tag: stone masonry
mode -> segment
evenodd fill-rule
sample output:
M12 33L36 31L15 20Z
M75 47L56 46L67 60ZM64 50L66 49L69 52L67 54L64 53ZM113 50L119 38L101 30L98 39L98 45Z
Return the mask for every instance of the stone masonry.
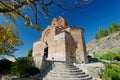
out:
M46 56L46 60L51 61L62 61L68 63L72 62L73 60L73 58L75 58L75 62L80 63L86 63L88 62L87 59L86 49L84 37L84 30L80 28L76 28L75 26L69 26L68 21L65 19L61 17L57 17L59 18L54 18L50 26L49 26L42 32L42 36L41 39L33 44L33 52L32 54L33 58L38 57L41 57ZM74 55L74 57L70 57L72 56ZM38 58L40 59L42 58ZM34 60L36 60L35 58Z

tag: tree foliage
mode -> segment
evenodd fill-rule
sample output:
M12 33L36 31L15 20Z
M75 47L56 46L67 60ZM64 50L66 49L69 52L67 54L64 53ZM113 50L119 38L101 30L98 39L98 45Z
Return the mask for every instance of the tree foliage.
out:
M49 7L52 6L56 6L64 10L66 10L71 11L76 9L83 5L84 5L92 1L93 0L0 0L0 13L2 13L2 15L8 18L8 17L12 19L13 22L14 20L15 22L16 18L21 18L26 20L25 25L27 26L31 26L33 25L35 29L40 30L40 28L38 22L40 17L38 16L43 15L49 17L51 17L51 15L49 15ZM31 16L29 16L29 13L27 13L28 10L32 12L34 12L34 19L36 19L32 21ZM74 6L71 6L72 5Z
M102 38L108 35L108 31L104 29L103 30L101 29L100 28L98 33L97 33L95 38L98 39Z
M102 80L120 80L120 66L119 68L120 64L120 63L116 63L112 64L108 63L104 63L105 67L105 74L102 76Z
M32 57L32 55L33 49L31 48L28 52L28 57Z
M120 51L118 50L119 51L113 50L111 51L107 51L103 53L103 54L98 56L98 58L105 60L111 60L109 61L117 60L113 62L105 62L107 61L103 62L105 67L104 74L100 74L102 78L102 80L120 80L120 62L119 64L120 56ZM117 58L116 59L116 57L117 57Z
M50 13L48 12L51 10L49 10L51 6L55 6L67 11L71 11L77 9L81 6L91 2L93 0L0 0L0 15L4 16L5 19L9 19L11 23L17 24L16 23L18 19L26 20L25 21L25 26L30 27L28 26L33 26L33 28L39 31L41 30L40 25L39 27L39 22L41 17L39 16L43 15L47 17L51 17ZM18 34L14 28L14 32L12 28L11 30L13 24L10 24L9 27L1 26L0 27L0 54L2 55L6 54L10 54L14 52L15 51L15 47L21 44L21 42L18 37L17 34ZM34 14L31 16L29 15L31 14L27 11L29 11ZM74 6L71 6L72 5Z
M18 31L16 27L15 27L13 23L12 23L8 25L3 27L4 26L0 25L0 55L6 55L4 54L9 55L10 55L14 53L17 49L14 48L17 46L23 45L22 44L22 43L19 38L18 35Z
M98 33L96 34L95 39L99 39L109 35L110 34L112 34L118 31L120 31L120 25L118 24L112 23L111 27L110 25L108 29L109 30L103 29L99 29Z
M110 27L109 25L108 33L110 34L114 33L118 31L120 31L120 25L113 23Z
M105 52L101 55L99 57L100 59L109 60L118 60L119 62L120 56L120 52L118 51L107 51Z

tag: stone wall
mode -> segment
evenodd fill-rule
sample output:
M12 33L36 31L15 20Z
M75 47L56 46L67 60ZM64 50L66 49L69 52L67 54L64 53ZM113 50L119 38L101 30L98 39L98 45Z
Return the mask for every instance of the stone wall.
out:
M33 57L33 62L36 67L40 69L41 67L42 60L42 56L40 55L41 56L37 56Z
M99 63L90 63L88 64L74 64L76 67L81 69L91 76L95 78L100 74L98 73L103 73L105 68L104 65L105 64Z
M34 43L33 46L33 51L32 56L36 56L35 57L43 54L44 52L44 44L40 41L38 41Z
M76 45L74 40L71 34L67 32L66 32L65 36L66 35L65 39L65 43L66 55L66 59L67 63L74 61L73 60L71 57L71 55L76 54Z
M77 56L76 61L77 59L77 63L87 63L88 62L87 57L86 50L86 46L84 36L84 32L81 28L71 27L71 34L75 42L76 46L76 52L75 52Z
M49 66L50 68L50 65L53 63L49 61L46 61L46 58L43 56L37 56L33 58L33 63L36 67L40 69L40 71L46 70Z
M50 53L49 51L47 60L51 60L60 61L65 61L65 33L63 32L59 34L54 36L53 42L52 40L50 44L51 44L51 45L49 49L50 49Z

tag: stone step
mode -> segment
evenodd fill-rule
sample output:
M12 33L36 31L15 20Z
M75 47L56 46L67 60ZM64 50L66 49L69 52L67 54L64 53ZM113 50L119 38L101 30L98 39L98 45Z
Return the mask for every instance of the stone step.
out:
M54 63L54 65L61 66L73 66L73 64L69 64L63 63Z
M67 69L65 68L70 69L80 69L73 66L71 67L72 66L67 66L65 67L55 67L53 68L59 69L64 68L62 69Z
M64 65L62 64L66 65L66 63L62 62L54 62L54 64L57 64L60 65L58 64L62 65L60 64Z
M86 77L90 76L86 74L80 75L67 75L55 74L50 74L46 76L55 77L62 78L60 77L67 78L79 78Z
M59 68L63 67L68 68L66 67L70 68L69 67L71 68L76 66L70 65L52 65L55 67L59 67L57 68L61 67Z
M58 69L60 70L56 69L51 70L54 72L82 72L82 70L75 70L63 69ZM51 71L50 70L50 72L51 72Z
M93 78L92 77L88 77L78 78L64 78L52 77L46 77L42 79L45 80L93 80Z
M55 74L68 75L81 75L86 73L84 72L77 72L79 73L71 72L52 72L52 71L47 74Z
M52 70L49 70L51 71L47 73L47 75L41 80L92 80L92 77L91 77L83 71L78 68L77 69L74 65L62 63L56 62L55 64L54 62L54 66Z
M83 70L76 68L78 69L72 68L73 69L65 68L61 68L57 69L59 68L55 68L52 70L59 71L78 71L76 70L81 71Z

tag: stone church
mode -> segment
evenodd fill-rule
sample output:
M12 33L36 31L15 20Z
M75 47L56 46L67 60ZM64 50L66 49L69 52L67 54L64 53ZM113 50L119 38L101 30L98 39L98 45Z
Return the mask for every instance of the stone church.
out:
M86 48L84 37L84 30L81 28L76 28L75 26L71 26L69 25L67 20L61 17L57 17L59 18L54 18L52 21L51 25L46 28L42 33L42 35L41 39L33 44L33 51L32 56L34 57L38 56L40 57L45 56L46 58L46 60L51 61L60 61L68 63L73 62L73 60L78 63L87 63L87 59Z

